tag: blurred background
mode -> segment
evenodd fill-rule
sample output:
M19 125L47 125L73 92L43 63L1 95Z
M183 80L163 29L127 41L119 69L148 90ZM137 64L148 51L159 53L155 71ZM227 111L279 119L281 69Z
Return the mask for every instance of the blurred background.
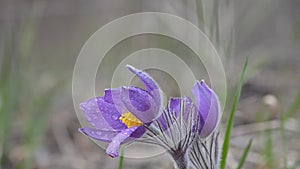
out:
M0 0L0 165L2 169L48 169L52 168L71 169L94 169L98 168L111 169L118 167L118 159L110 159L101 148L77 131L80 126L74 108L72 100L72 75L77 56L87 39L103 25L120 17L139 12L161 12L174 14L191 21L207 34L219 52L226 71L229 94L222 121L225 125L231 105L233 92L236 86L245 58L249 57L249 63L247 75L235 120L229 157L227 163L229 168L234 168L239 160L249 138L253 138L253 144L244 167L248 169L300 168L299 118L300 94L300 9L300 1L292 0L243 0L239 1L229 0L122 0L91 0L87 1L79 0ZM111 73L110 66L119 64L123 57L138 49L154 46L171 50L176 48L176 41L148 35L127 39L127 43L119 44L110 52L103 71L99 70L99 77L107 77L107 81L96 83L108 87ZM124 169L149 169L156 168L167 169L172 168L172 163L166 154L148 159L124 159ZM191 52L177 52L187 63L193 66L193 60L189 56ZM168 88L169 95L176 96L176 84ZM220 126L222 133L224 124ZM99 96L104 91L98 91Z

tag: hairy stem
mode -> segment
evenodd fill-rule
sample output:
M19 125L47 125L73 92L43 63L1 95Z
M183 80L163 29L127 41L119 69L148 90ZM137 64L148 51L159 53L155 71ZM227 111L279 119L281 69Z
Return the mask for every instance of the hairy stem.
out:
M187 151L183 151L180 149L176 149L178 150L173 150L171 153L172 156L175 162L175 168L178 169L187 169L188 161L186 153L185 152Z

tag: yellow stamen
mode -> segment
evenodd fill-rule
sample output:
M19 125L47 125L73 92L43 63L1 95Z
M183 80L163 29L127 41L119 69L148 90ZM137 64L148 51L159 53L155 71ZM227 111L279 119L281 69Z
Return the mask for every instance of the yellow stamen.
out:
M123 113L119 119L129 128L136 126L141 126L142 124L143 123L132 114L133 113L128 112L127 113Z

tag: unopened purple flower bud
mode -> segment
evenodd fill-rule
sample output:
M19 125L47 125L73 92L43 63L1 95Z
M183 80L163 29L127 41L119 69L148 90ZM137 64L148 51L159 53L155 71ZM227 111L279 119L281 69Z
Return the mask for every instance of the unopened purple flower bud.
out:
M212 89L208 87L204 81L202 80L201 82L197 81L194 85L192 89L196 102L198 112L200 116L200 123L199 130L198 128L200 138L205 138L212 134L213 132L216 128L218 124L220 116L220 107L219 100L217 96Z

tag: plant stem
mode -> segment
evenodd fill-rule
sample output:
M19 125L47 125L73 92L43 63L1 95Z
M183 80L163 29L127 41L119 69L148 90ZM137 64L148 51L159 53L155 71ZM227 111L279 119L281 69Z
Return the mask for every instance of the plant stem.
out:
M175 168L178 169L187 169L188 162L187 160L187 156L184 150L183 152L181 149L177 149L179 150L172 151L171 154L175 162Z

